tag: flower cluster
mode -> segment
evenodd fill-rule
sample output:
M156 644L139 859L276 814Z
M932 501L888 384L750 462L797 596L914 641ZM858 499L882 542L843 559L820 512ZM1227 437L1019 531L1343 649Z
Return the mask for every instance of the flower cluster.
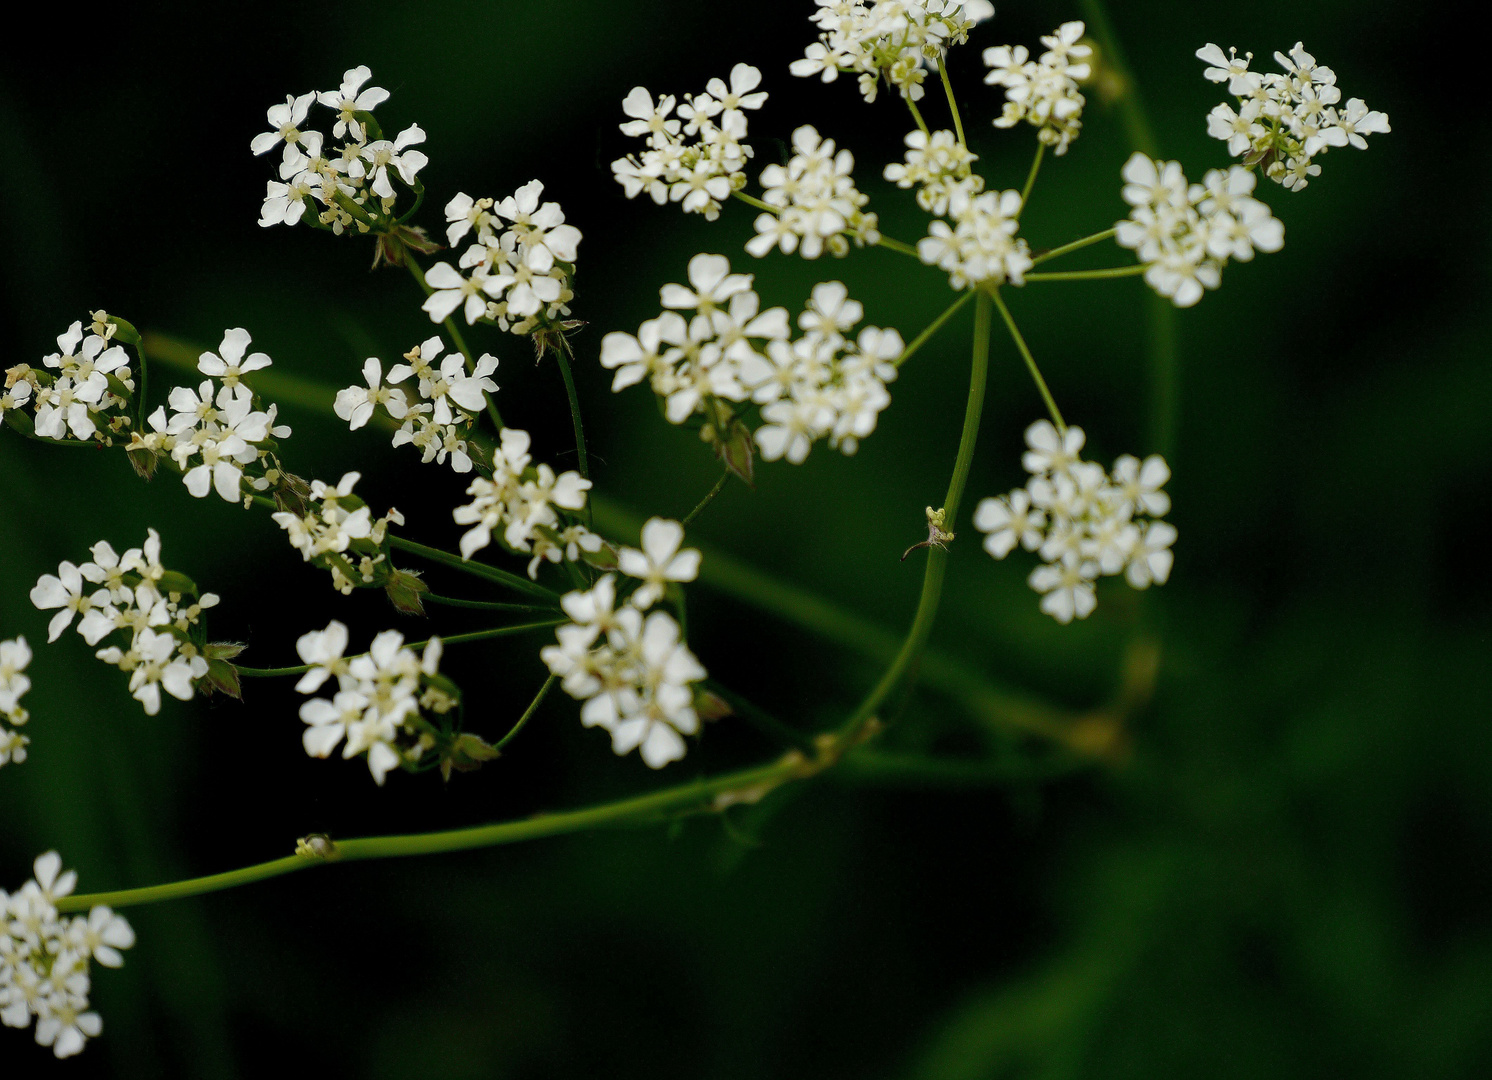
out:
M750 253L761 258L776 246L786 254L798 250L804 258L817 259L826 248L832 255L845 256L849 250L848 233L859 247L878 242L877 215L861 210L869 198L856 189L852 175L854 160L849 149L836 150L834 141L822 139L815 128L807 125L797 128L792 137L793 154L786 165L770 165L762 172L763 201L775 209L759 215L754 223L758 234L745 244Z
M209 673L203 612L220 602L214 593L200 593L190 578L162 566L160 536L151 528L144 545L118 554L106 540L91 546L92 561L77 564L62 562L56 575L43 575L29 594L34 605L41 610L59 609L50 622L48 642L55 642L77 617L77 630L90 647L117 633L129 637L128 648L111 645L96 651L96 657L130 675L129 690L151 716L159 712L162 689L181 701L192 699L197 682Z
M53 850L38 857L33 864L34 877L11 895L0 889L0 1021L11 1028L27 1028L34 1020L36 1043L51 1047L57 1059L80 1053L88 1038L96 1038L102 1030L101 1017L90 1009L91 963L117 968L124 964L120 950L134 946L135 934L127 921L104 905L95 905L86 916L62 917L56 903L71 894L76 885L76 872L63 870L60 855Z
M365 753L369 770L377 784L382 786L389 771L396 767L413 768L450 733L439 720L458 706L461 694L452 682L439 674L442 645L439 638L431 638L421 655L405 644L399 631L387 630L374 637L369 652L349 658L344 655L349 641L347 626L335 620L322 631L312 631L298 638L297 651L309 669L296 684L297 691L312 695L335 676L338 691L330 698L313 698L301 705L300 716L307 726L301 739L308 755L325 759L341 743L345 760Z
M570 696L583 702L581 723L610 731L614 752L621 755L638 748L645 763L655 769L685 756L685 736L699 732L693 685L708 674L681 639L679 623L667 612L647 610L662 598L669 583L695 580L701 558L697 550L680 550L684 533L680 523L653 517L644 525L641 549L622 548L618 565L623 574L643 581L628 597L620 598L616 575L606 573L589 591L569 593L561 599L564 610L572 622L556 629L558 644L544 647L540 656Z
M516 334L527 334L540 325L571 314L567 303L573 299L573 277L581 233L568 223L557 202L539 202L544 185L535 179L501 202L459 193L445 207L448 243L453 248L471 231L475 240L460 256L458 269L445 262L435 263L426 274L426 283L434 289L422 307L434 322L442 322L460 308L469 325L484 316Z
M466 439L486 404L486 394L496 392L498 386L490 377L498 365L497 357L485 353L468 373L462 354L453 353L441 358L444 345L439 336L433 336L403 355L407 363L391 366L385 377L378 358L366 359L363 369L365 386L351 386L338 392L333 410L355 430L366 424L380 406L388 417L400 424L393 437L393 446L411 444L422 452L424 462L450 463L456 473L467 473L473 469L472 449ZM417 382L413 392L396 385L412 378Z
M984 50L983 60L990 69L985 78L986 84L1004 86L1007 100L1002 115L993 121L996 127L1009 128L1023 121L1037 128L1039 140L1062 156L1081 128L1081 112L1086 101L1078 86L1090 77L1092 48L1081 42L1086 29L1082 21L1071 21L1061 25L1055 33L1040 39L1046 50L1034 61L1024 46L997 46Z
M330 571L334 587L343 594L349 594L357 587L382 584L389 575L386 547L388 525L404 525L406 519L392 507L383 518L374 520L366 503L351 491L361 475L350 471L334 486L314 480L297 508L277 511L271 518L287 533L291 545L302 554L304 562L315 562Z
M370 228L370 215L390 217L397 197L391 180L396 175L405 187L418 194L423 189L416 175L429 159L413 147L425 141L425 132L413 124L391 140L385 138L371 111L390 97L386 89L363 86L372 76L366 65L347 70L339 89L287 96L284 103L271 106L267 115L270 130L254 137L250 147L257 156L282 147L278 181L269 181L259 225L296 224L311 209L315 225L340 234L350 227L365 233ZM312 104L319 103L335 115L332 138L343 140L338 146L329 145L324 133L304 127Z
M1189 184L1178 162L1157 162L1136 151L1123 168L1123 198L1133 207L1129 218L1116 224L1116 243L1135 250L1140 263L1146 264L1145 282L1180 308L1195 304L1207 289L1217 288L1227 260L1249 261L1256 251L1277 252L1284 245L1284 227L1264 203L1252 197L1257 177L1241 166L1207 172L1203 184Z
M984 282L1024 284L1024 274L1034 265L1026 241L1016 236L1022 205L1021 193L1015 190L983 192L976 176L952 186L946 211L952 222L933 220L929 226L929 235L918 242L917 253L922 262L948 272L951 286L958 291Z
M504 428L494 457L491 478L477 476L467 490L473 501L454 510L455 523L473 526L460 540L461 555L467 559L491 543L495 531L510 550L531 554L528 572L534 578L542 562L575 561L600 551L604 541L578 522L561 522L560 510L576 513L584 509L591 482L573 470L557 475L546 463L531 467L530 434L520 429Z
M884 178L905 189L917 186L916 201L925 211L938 216L946 215L954 195L971 198L983 190L984 180L972 171L972 162L978 159L957 138L953 131L941 130L929 133L919 129L911 132L904 139L907 149L904 162L888 164L884 170Z
M85 331L83 322L77 320L57 340L58 351L44 357L40 369L23 363L5 371L0 393L0 418L24 433L52 439L94 440L107 446L128 432L131 421L125 410L136 386L126 350L114 340L121 326L101 311L92 314L90 328Z
M0 641L0 767L13 760L19 763L26 759L29 739L15 730L27 722L30 713L20 704L21 698L30 690L31 682L25 671L33 656L24 636L11 640Z
M1228 92L1237 99L1237 109L1225 103L1216 106L1208 116L1208 134L1227 142L1230 155L1243 157L1247 166L1261 165L1265 175L1291 190L1302 190L1321 169L1313 160L1333 147L1367 148L1365 136L1391 131L1387 115L1369 109L1361 98L1352 98L1343 106L1333 70L1319 65L1298 41L1288 56L1276 50L1273 56L1284 72L1259 73L1249 70L1252 52L1240 58L1232 47L1227 54L1210 42L1195 55L1210 66L1203 73L1209 81L1228 84Z
M827 437L831 445L850 455L875 428L878 415L891 401L885 384L896 377L894 362L905 348L897 331L866 326L853 341L848 335L863 316L863 305L850 299L842 282L817 284L798 323L804 334L793 341L785 308L761 310L752 275L731 273L725 256L700 254L688 266L689 285L669 284L659 292L665 312L641 326L636 336L614 331L602 339L601 364L616 371L612 388L617 391L646 379L664 401L667 420L679 425L698 412L705 417L704 438L717 442L742 420L737 405L759 406L762 423L753 436L765 459L802 463L815 440ZM680 311L695 313L687 321Z
M921 100L927 67L941 63L949 47L965 42L973 25L994 16L994 6L984 0L815 0L818 8L810 18L822 30L817 41L807 47L803 58L793 62L790 69L793 75L804 77L818 76L825 82L834 81L841 72L857 76L859 88L867 103L875 100L882 77L910 101Z
M290 427L277 424L277 405L260 410L256 396L241 380L243 375L269 367L273 361L262 352L245 355L252 338L245 329L227 329L218 352L205 352L199 357L198 371L207 376L195 391L188 387L173 387L168 397L170 413L161 405L148 418L149 431L133 435L128 449L168 457L182 474L187 489L194 497L205 497L211 489L230 502L240 501L244 482L254 491L265 492L277 484L283 474L276 456L276 440L290 436Z
M748 126L745 110L760 109L768 94L755 90L762 78L758 68L738 63L730 71L730 85L717 78L708 81L704 94L684 96L682 105L671 94L655 100L646 88L634 87L623 102L623 111L631 119L619 126L624 135L645 138L645 150L613 161L610 168L630 200L645 191L657 205L677 201L685 212L701 213L710 221L716 220L725 198L746 185L745 164L754 152L744 141Z
M1171 570L1176 529L1161 519L1170 509L1170 499L1162 489L1171 473L1164 459L1155 454L1142 461L1127 454L1117 459L1111 472L1078 456L1086 440L1082 429L1070 426L1060 431L1045 419L1032 424L1025 433L1028 448L1022 464L1032 476L1026 486L1001 497L981 500L974 513L974 527L987 534L983 546L995 559L1002 559L1018 546L1039 553L1045 564L1032 571L1027 583L1042 596L1039 608L1063 624L1089 616L1096 605L1094 582L1099 576L1123 574L1136 590L1165 583Z

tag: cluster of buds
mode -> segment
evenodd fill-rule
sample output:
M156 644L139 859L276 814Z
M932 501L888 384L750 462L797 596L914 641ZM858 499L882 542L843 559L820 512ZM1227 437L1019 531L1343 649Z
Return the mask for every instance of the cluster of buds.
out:
M399 424L391 440L395 447L410 444L422 451L423 462L449 463L457 474L472 471L475 451L468 438L487 402L485 394L496 392L498 386L490 377L498 365L497 357L484 353L469 372L460 353L453 353L441 358L444 345L439 336L433 336L403 355L407 363L392 366L385 377L379 359L367 358L363 368L365 386L351 386L338 392L333 410L355 430L366 424L380 407L389 419ZM412 379L417 380L413 392L397 385Z
M205 688L236 693L236 682L221 679L222 664L214 664L235 647L208 644L202 614L220 601L214 593L201 593L189 577L162 566L160 537L152 528L143 546L118 553L104 540L91 547L92 560L78 566L64 560L56 575L43 575L29 594L34 605L41 610L59 609L49 624L49 642L55 642L77 618L77 631L91 647L116 634L129 645L110 645L95 652L98 658L130 675L129 689L150 716L159 712L162 690L181 701L191 700L200 681L211 676Z
M1318 64L1298 41L1288 55L1275 51L1274 58L1284 71L1260 73L1249 70L1252 52L1240 58L1232 47L1227 54L1210 42L1195 55L1209 65L1203 74L1209 81L1228 84L1228 90L1237 100L1237 108L1224 103L1214 107L1208 118L1208 134L1227 143L1230 155L1243 158L1248 167L1260 166L1266 176L1291 190L1301 190L1321 169L1313 160L1334 147L1367 148L1366 135L1390 132L1387 115L1369 109L1361 98L1352 98L1340 107L1341 95L1333 69Z
M88 329L78 320L57 338L58 351L44 357L40 368L21 363L5 371L0 394L0 420L27 436L58 440L75 439L111 446L119 439L128 439L135 418L128 413L136 386L126 345L138 347L139 336L131 325L102 311L92 312Z
M1054 34L1040 38L1047 50L1032 61L1025 46L997 46L984 50L983 61L991 69L985 77L986 84L1004 86L1007 100L1002 115L993 121L996 127L1010 128L1023 121L1037 128L1039 140L1062 156L1081 128L1081 113L1086 101L1078 86L1092 75L1092 47L1082 42L1086 28L1082 21L1065 22Z
M448 243L453 248L470 232L475 238L458 259L459 270L444 262L434 264L426 274L426 282L433 290L423 306L433 323L447 319L459 308L470 325L483 317L518 335L530 334L542 326L552 326L568 315L581 232L567 223L558 202L540 202L544 185L535 179L501 202L459 193L445 207Z
M306 633L297 642L298 653L309 669L296 684L300 693L313 694L334 677L337 689L331 698L315 697L301 705L300 716L307 726L303 733L303 745L310 757L327 758L340 743L344 760L365 754L369 772L380 787L389 771L398 766L414 772L423 762L439 760L441 747L450 747L461 739L448 722L460 702L460 690L438 671L443 648L439 638L431 638L421 654L405 644L399 631L387 630L374 637L369 652L349 658L344 655L349 640L347 626L334 620L325 630Z
M374 520L368 505L352 491L361 474L349 471L335 487L316 480L307 489L298 481L285 485L275 496L282 509L272 515L273 520L287 532L291 545L302 554L304 560L330 571L334 587L345 595L360 587L384 587L399 607L401 592L424 590L407 580L412 576L393 569L388 562L388 525L404 525L403 515L391 508L384 517Z
M752 275L732 273L725 256L700 254L688 266L689 285L669 284L659 291L664 313L642 325L636 335L612 331L602 340L601 363L614 371L615 392L646 379L663 402L666 419L680 425L697 414L703 417L702 438L713 444L731 469L750 480L753 441L767 460L804 461L813 442L823 437L847 455L856 452L859 440L870 434L890 398L886 385L897 374L893 362L905 349L897 331L865 326L854 339L849 336L863 316L863 305L850 299L842 282L817 284L797 323L805 333L793 341L787 311L779 307L761 311ZM759 410L761 423L752 433L752 411Z
M1099 576L1123 574L1136 590L1166 582L1172 566L1176 528L1159 519L1170 510L1170 499L1162 489L1171 472L1159 454L1140 460L1127 454L1117 459L1111 472L1078 456L1086 440L1083 430L1073 426L1061 431L1044 419L1028 427L1023 465L1032 476L1026 486L1001 497L983 499L976 508L973 524L986 535L984 547L995 559L1003 559L1018 546L1038 553L1045 563L1031 572L1027 583L1042 596L1039 608L1063 624L1089 616L1096 606L1095 581Z
M951 46L965 42L973 25L994 16L994 6L986 0L815 0L818 8L810 18L821 30L818 40L807 47L803 58L792 63L791 73L803 77L819 76L824 82L834 81L840 73L856 75L860 91L867 102L875 101L882 78L913 102L921 99L928 66L936 68Z
M746 185L745 164L754 154L745 142L748 126L746 111L760 108L768 94L755 90L762 78L759 69L740 63L731 69L729 86L719 78L710 80L703 94L685 95L682 104L671 94L655 100L645 87L634 87L623 102L623 112L631 119L619 126L624 135L645 138L643 151L612 161L611 170L629 199L646 192L658 206L670 201L680 203L685 213L700 213L713 222L718 216L724 200Z
M877 215L862 211L869 198L856 189L852 175L854 160L848 148L836 151L834 140L822 139L814 127L806 125L796 129L791 140L794 152L786 165L770 165L761 173L762 200L774 210L760 214L754 223L758 234L745 244L749 253L761 258L775 247L788 254L796 250L805 258L814 259L825 251L840 257L848 254L850 237L859 246L874 245L879 239Z
M74 871L63 871L60 855L54 851L39 856L33 863L33 877L12 894L0 889L0 1022L17 1029L33 1024L37 1044L51 1048L57 1059L74 1055L102 1031L102 1019L90 1009L91 963L116 968L123 966L122 950L134 946L135 934L127 921L104 905L95 905L86 916L63 917L56 904L73 892L77 879Z
M26 759L29 739L16 730L27 722L30 713L21 705L21 698L30 690L31 682L25 671L33 656L24 636L11 640L0 641L0 767L12 761L19 763Z

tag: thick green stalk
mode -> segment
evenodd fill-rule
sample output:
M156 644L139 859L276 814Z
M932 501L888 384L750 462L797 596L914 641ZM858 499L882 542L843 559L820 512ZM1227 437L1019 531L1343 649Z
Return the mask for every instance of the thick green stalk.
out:
M1061 414L1034 359L999 292L996 289L993 293L994 300L1019 351L1022 356L1059 431L1066 433L1066 426Z
M889 696L913 671L924 651L936 617L946 573L948 554L944 545L930 547L917 611L904 643L890 667L852 715L851 724L867 720L874 715ZM986 392L991 325L990 294L979 290L975 312L970 385L965 416L953 472L942 508L949 527L956 521L960 502L971 465Z

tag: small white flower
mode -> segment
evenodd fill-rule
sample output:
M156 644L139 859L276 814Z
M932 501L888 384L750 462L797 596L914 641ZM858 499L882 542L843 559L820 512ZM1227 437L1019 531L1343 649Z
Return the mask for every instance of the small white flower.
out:
M678 522L654 517L648 520L642 529L642 550L623 546L619 554L619 569L626 575L642 579L644 583L633 595L632 602L640 610L645 610L662 597L669 583L693 581L697 575L700 562L700 553L693 549L680 550L684 534L683 528Z

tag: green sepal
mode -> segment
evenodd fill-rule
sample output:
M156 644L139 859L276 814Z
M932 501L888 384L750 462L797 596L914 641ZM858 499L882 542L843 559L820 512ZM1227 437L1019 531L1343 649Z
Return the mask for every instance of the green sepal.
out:
M700 720L706 722L713 722L735 714L733 708L719 695L696 686L693 707Z
M390 602L400 613L421 616L425 614L422 597L429 589L416 572L395 569L389 576L384 588Z
M112 315L107 317L107 322L117 327L111 339L115 342L138 347L141 341L141 336L137 329L127 320Z
M737 418L732 421L723 438L717 438L716 447L717 455L723 462L727 470L738 477L754 491L754 472L755 446L751 431Z
M443 780L449 782L452 771L467 773L481 768L484 763L498 758L501 754L496 748L478 736L469 733L456 736L443 751L440 757L439 766Z
M4 413L4 423L27 437L35 437L35 425L33 417L22 409L14 409Z
M138 476L147 481L153 479L159 460L158 455L153 451L145 449L137 449L126 452L131 465Z
M198 592L195 582L185 574L171 570L165 570L157 583L158 590L164 595L173 593L196 596Z
M219 692L238 700L242 700L240 679L237 668L225 659L208 658L208 671L198 685L204 694Z

